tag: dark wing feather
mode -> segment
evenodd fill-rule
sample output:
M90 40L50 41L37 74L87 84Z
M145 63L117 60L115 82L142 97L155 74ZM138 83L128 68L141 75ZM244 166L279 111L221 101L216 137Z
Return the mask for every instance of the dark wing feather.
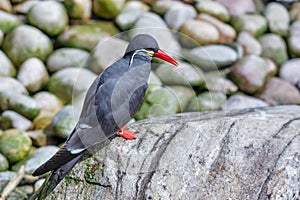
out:
M147 91L148 86L149 85L145 84L139 87L139 88L135 90L130 98L129 102L130 114L132 118L138 110L142 102L145 95L146 89Z

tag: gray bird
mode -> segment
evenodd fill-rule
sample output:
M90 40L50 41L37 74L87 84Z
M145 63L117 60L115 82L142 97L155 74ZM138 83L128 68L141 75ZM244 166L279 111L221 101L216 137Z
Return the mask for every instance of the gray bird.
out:
M47 181L56 186L82 157L87 151L90 153L90 149L100 144L106 143L119 134L121 136L127 139L134 139L134 133L128 130L125 125L131 120L141 104L148 86L147 81L149 77L151 69L151 62L153 57L159 58L177 66L178 62L159 49L157 41L149 35L145 34L140 34L133 38L127 48L124 56L101 73L95 80L90 87L86 95L80 117L76 126L66 141L63 147L59 149L57 153L37 169L33 174L35 176L41 175L50 171L52 172Z

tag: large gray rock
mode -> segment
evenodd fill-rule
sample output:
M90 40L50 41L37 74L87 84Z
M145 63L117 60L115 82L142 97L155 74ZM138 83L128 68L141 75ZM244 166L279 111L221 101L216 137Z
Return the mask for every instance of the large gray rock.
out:
M277 107L241 110L230 112L219 112L189 113L137 122L130 125L132 129L139 132L137 139L132 141L116 139L90 159L77 165L55 190L49 188L51 193L47 199L118 199L201 199L205 200L216 199L300 199L299 191L300 181L300 139L299 135L300 121L300 106L284 106Z

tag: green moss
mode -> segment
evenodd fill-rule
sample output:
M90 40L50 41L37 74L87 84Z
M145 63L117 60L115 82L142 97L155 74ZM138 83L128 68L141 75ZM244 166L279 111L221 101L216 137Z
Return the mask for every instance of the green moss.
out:
M31 140L27 134L23 131L15 129L11 129L6 131L0 137L0 151L8 159L10 163L14 163L26 157L29 153L32 145Z
M96 23L91 23L82 25L78 25L70 26L68 30L67 30L58 37L57 42L59 45L64 46L80 48L86 50L90 51L98 44L99 40L100 40L105 37L117 34L118 32L117 28L110 22L94 22Z

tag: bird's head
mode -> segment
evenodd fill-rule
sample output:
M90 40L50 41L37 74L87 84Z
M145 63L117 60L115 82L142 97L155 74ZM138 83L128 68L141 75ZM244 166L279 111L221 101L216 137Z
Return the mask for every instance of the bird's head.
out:
M141 34L134 37L129 44L126 50L126 53L142 50L146 52L149 56L154 57L156 57L166 61L176 66L178 65L178 62L170 56L161 50L159 48L157 41L151 36L147 34Z

